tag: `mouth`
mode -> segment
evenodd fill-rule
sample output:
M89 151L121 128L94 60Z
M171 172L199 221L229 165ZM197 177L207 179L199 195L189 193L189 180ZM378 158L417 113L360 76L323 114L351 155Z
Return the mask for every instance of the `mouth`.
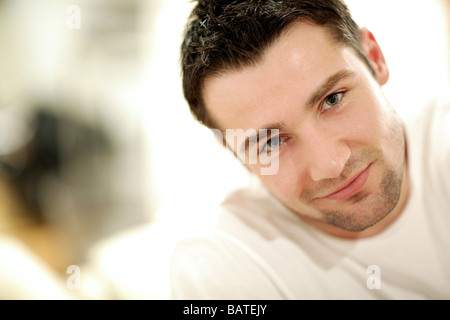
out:
M366 183L367 182L372 164L370 164L367 168L353 176L353 177L342 186L337 189L323 198L333 200L345 200L353 196L362 190Z

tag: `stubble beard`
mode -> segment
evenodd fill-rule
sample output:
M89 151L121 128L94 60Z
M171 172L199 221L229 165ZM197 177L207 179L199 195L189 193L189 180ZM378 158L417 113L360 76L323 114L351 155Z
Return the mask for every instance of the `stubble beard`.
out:
M322 210L324 222L348 231L357 232L363 231L373 226L385 218L396 208L400 201L407 158L406 140L402 123L398 115L394 113L395 120L390 128L391 136L389 140L393 141L398 151L397 158L403 160L396 165L386 161L381 155L381 152L373 151L366 154L370 158L371 155L375 155L378 160L381 167L385 168L377 191L370 193L360 192L347 200L352 201L352 208L339 210Z
M401 193L403 177L403 168L396 170L391 168L386 170L381 181L379 191L371 194L358 194L347 200L351 201L354 208L346 210L322 210L323 218L324 222L348 231L357 232L362 231L376 224L392 212L396 207L399 201Z

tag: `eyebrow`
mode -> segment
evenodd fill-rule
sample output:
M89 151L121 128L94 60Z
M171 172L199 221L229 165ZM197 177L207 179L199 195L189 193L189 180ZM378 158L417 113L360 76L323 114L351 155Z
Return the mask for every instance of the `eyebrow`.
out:
M308 110L312 109L337 83L346 79L354 77L356 74L352 71L344 69L336 72L328 77L319 87L315 89L306 103L305 108ZM280 123L275 123L264 126L258 130L256 135L247 137L240 147L241 152L247 152L249 148L260 140L260 130L282 130L284 126ZM268 133L267 137L272 137Z

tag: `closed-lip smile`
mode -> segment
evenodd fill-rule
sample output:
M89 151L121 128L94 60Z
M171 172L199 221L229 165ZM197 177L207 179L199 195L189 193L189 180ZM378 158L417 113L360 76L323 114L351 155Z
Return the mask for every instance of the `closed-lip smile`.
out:
M344 200L349 198L361 191L365 185L368 179L370 173L371 165L373 164L369 164L364 170L360 172L355 175L343 185L334 191L323 198L333 200Z

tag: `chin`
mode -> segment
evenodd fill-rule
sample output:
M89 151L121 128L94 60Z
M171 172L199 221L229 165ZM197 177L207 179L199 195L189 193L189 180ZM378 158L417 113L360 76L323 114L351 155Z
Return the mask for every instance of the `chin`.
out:
M382 181L381 187L379 192L373 194L361 195L353 200L349 208L338 209L334 209L323 211L324 222L337 227L348 231L357 232L364 231L374 226L390 215L397 207L400 199L402 180L401 178L394 178L389 172Z

